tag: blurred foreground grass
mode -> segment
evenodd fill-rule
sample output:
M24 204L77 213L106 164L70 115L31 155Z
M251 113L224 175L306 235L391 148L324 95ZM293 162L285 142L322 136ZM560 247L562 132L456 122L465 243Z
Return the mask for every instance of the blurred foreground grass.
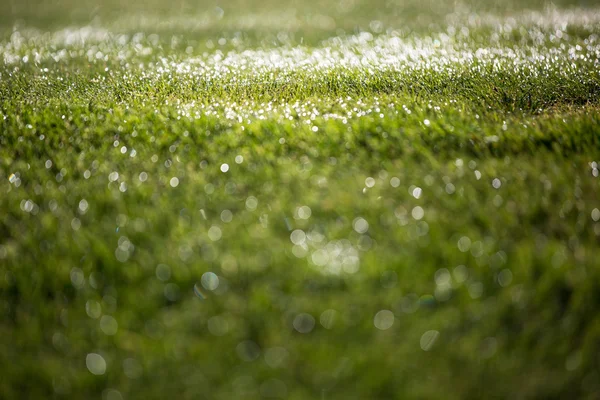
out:
M0 17L0 242L0 398L198 398L379 399L404 398L598 398L600 394L600 267L599 104L600 11L590 2L524 2L340 1L325 6L317 2L103 2L62 0L58 2L11 1Z

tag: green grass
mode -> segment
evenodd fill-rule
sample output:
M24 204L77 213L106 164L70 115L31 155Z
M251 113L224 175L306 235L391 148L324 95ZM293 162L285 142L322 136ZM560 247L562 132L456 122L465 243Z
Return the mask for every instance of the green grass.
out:
M600 10L591 2L517 2L347 1L324 6L318 2L177 2L11 1L0 19L0 159L0 398L209 399L599 398L600 394L600 179Z

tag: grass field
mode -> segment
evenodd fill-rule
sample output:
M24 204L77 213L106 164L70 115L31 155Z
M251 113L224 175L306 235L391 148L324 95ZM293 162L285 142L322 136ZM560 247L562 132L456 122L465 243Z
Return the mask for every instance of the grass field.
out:
M361 399L600 398L600 9L594 1L435 1L431 0L249 1L7 0L0 17L0 399Z

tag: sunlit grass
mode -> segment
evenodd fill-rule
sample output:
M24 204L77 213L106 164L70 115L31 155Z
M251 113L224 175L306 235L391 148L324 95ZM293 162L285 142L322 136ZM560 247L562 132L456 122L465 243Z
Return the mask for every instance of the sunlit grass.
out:
M0 398L271 398L310 399L538 397L597 397L600 393L598 323L600 208L599 166L600 15L597 9L544 7L540 2L466 5L423 2L385 3L379 7L358 1L342 2L325 11L309 1L290 11L281 3L257 7L241 4L144 3L102 2L95 7L65 0L58 6L11 3L8 30L0 36L0 332Z

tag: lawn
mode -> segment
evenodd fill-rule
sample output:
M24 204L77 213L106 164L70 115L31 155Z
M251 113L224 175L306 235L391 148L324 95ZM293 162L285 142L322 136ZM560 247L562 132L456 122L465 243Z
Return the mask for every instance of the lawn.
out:
M321 1L64 0L6 0L0 15L0 389L1 399L361 399L600 398L600 9L594 1L507 1L359 0Z

